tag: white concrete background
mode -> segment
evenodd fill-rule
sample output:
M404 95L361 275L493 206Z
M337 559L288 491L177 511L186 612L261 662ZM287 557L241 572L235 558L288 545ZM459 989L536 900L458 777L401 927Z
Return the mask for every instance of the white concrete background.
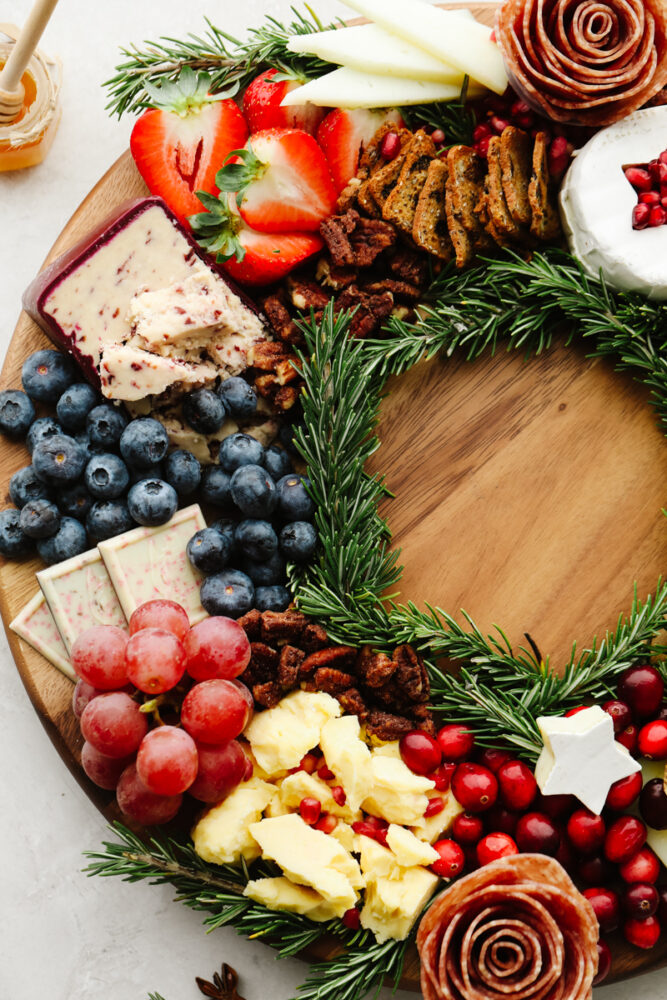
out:
M106 833L105 824L54 751L33 710L16 671L3 636L0 640L0 742L4 793L0 815L0 998L16 1000L146 1000L147 992L157 990L168 1000L192 1000L200 995L194 984L195 974L209 978L225 959L239 970L245 1000L288 1000L306 973L305 965L295 960L277 963L269 948L240 939L229 929L206 935L200 925L200 916L172 902L170 889L83 877L83 850L97 848ZM61 0L43 39L44 50L61 56L64 66L63 119L51 153L42 166L14 174L0 174L0 348L3 356L20 310L20 294L36 272L47 251L79 202L126 146L132 122L108 118L101 83L113 72L118 46L148 38L201 31L204 14L233 34L239 34L269 13L284 19L289 10L289 0L258 0L206 2L119 0ZM657 973L634 980L631 989L634 1000L664 999L666 973ZM0 20L22 25L30 7L28 0L0 0ZM314 0L323 17L345 14L343 5L332 0ZM603 1000L625 1000L629 987L621 985L604 989Z

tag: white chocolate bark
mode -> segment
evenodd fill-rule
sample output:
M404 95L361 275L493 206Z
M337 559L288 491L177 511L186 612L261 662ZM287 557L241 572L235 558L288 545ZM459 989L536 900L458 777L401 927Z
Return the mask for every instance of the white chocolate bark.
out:
M10 628L71 680L76 682L77 678L72 667L60 634L42 592L38 591L10 624Z

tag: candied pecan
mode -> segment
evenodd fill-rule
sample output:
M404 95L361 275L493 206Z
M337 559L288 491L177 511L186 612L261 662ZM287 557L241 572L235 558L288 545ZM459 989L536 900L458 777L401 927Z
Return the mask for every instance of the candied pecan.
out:
M365 722L366 733L383 741L394 741L414 728L413 722L408 718L377 710L371 710Z
M300 640L300 647L307 652L312 652L325 648L329 643L328 636L323 626L313 622L308 622L304 628Z
M330 668L338 670L343 670L353 667L356 655L356 649L352 647L340 645L342 646L332 646L313 652L302 662L299 673L299 677L308 677L320 668Z
M324 309L328 303L330 297L319 285L314 282L302 279L297 279L293 277L288 278L288 289L293 306L301 311L317 310Z
M345 309L356 309L350 325L350 336L361 339L376 331L384 320L391 314L393 307L393 297L389 291L379 295L370 295L359 289L356 285L352 285L341 293L336 299L335 308L336 313Z
M362 181L362 177L353 177L339 194L336 204L336 214L342 214L355 207L357 201L357 197Z
M357 269L349 267L347 268L334 265L328 257L321 257L317 263L316 272L316 280L320 282L323 286L339 291L354 283L357 279L358 275Z
M398 279L420 286L425 286L428 276L428 261L426 256L406 247L399 247L388 260L389 269Z
M381 294L385 292L389 292L396 298L406 299L411 302L415 302L420 298L421 292L419 287L408 282L387 278L381 280L372 282L364 285L363 290L367 293L375 295Z
M275 678L278 665L279 657L279 653L270 646L262 642L251 642L251 656L249 667L252 673L254 681L263 681Z
M350 688L334 695L341 705L344 711L350 714L356 714L362 723L368 715L368 710L361 694L357 688Z
M261 305L266 316L273 331L282 339L283 332L293 321L288 310L285 302L283 292L270 295L262 301Z
M386 684L396 670L396 663L383 653L377 653L369 646L364 646L359 652L356 662L356 672L361 682L369 688L377 688Z
M252 345L249 349L247 358L249 367L253 367L268 372L273 372L277 364L290 356L287 348L282 344L274 342L260 342Z
M291 409L296 403L299 397L299 390L293 386L281 386L275 393L272 401L275 408L281 412L285 412Z
M289 384L295 381L299 378L302 365L300 359L295 355L289 357L284 360L280 361L276 364L275 373L278 383L282 386Z
M411 700L407 696L398 683L396 677L396 673L394 673L390 680L385 684L379 687L373 689L369 689L369 696L380 704L386 709L403 713L412 708Z
M259 706L266 708L271 708L278 704L282 697L282 692L278 683L274 681L267 682L253 685L252 692L254 700Z
M430 735L435 736L437 729L431 710L422 704L413 706L411 710L412 715L416 723L416 727L426 732Z
M362 218L356 210L350 210L343 215L330 217L320 224L320 232L326 242L334 263L339 266L353 265L360 267L370 266L382 252L396 242L397 234L393 226L380 220Z
M320 667L315 671L314 680L318 690L331 694L339 693L349 688L353 685L355 680L354 676L341 670L328 667Z
M278 681L283 691L289 691L296 687L298 683L298 669L300 665L305 657L304 651L293 646L289 645L285 645L281 650L278 668Z
M268 643L284 645L286 643L297 644L303 630L308 623L306 616L295 610L289 610L282 612L266 611L262 613L262 639Z
M248 639L252 641L260 639L261 627L261 612L254 608L245 615L238 619L238 623L244 630Z
M260 376L255 379L254 384L257 391L264 399L272 400L280 385L277 378L273 373Z
M430 693L430 686L426 670L423 661L411 646L405 644L400 646L394 651L393 658L397 665L395 679L402 693L412 702L422 702L428 700Z

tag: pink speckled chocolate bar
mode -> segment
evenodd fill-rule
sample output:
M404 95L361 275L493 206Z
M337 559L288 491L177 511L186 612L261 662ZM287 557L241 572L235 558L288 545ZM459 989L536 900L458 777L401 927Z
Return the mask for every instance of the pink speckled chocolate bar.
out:
M60 634L42 592L39 590L10 624L10 628L71 680L76 682L77 678L72 667Z

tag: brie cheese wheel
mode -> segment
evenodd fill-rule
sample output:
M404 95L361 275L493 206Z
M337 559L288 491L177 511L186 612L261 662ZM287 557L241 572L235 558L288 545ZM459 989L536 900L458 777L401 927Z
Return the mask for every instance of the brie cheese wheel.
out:
M601 274L610 286L619 290L640 292L652 299L667 299L667 226L636 230L632 229L632 211L637 202L637 193L624 176L623 167L647 163L667 148L667 105L638 111L600 131L576 154L563 183L560 195L561 219L571 252L594 278Z

